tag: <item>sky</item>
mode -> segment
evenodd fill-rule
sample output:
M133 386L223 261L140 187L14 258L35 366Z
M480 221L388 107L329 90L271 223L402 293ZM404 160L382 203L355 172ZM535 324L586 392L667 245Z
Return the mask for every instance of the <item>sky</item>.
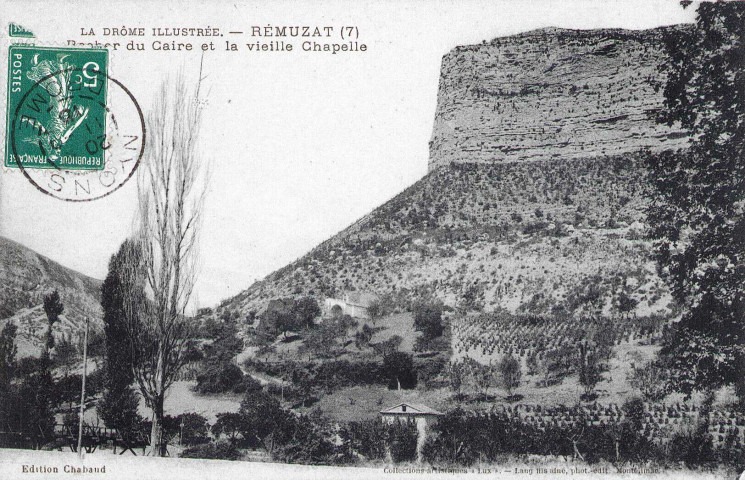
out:
M336 54L299 52L299 40L293 52L227 52L224 41L251 42L247 34L210 39L176 39L194 42L197 52L110 51L109 74L126 85L146 113L161 82L182 68L190 78L197 79L202 41L214 40L216 49L205 54L203 90L207 92L199 152L211 168L200 242L199 275L192 307L213 306L302 255L421 178L427 172L428 150L436 105L441 57L455 47L543 27L640 29L694 21L696 4L684 10L677 1L557 1L221 2L106 2L75 2L74 7L31 1L5 1L0 11L3 26L12 21L34 32L39 45L64 45L66 41L118 41L124 44L132 38L103 37L104 28L144 27L149 34L152 27L217 27L224 31L250 31L252 26L283 25L356 26L368 51ZM5 169L0 173L0 233L66 266L98 279L105 278L109 258L132 232L136 203L136 186L133 180L108 197L81 204L61 201L38 192L19 172ZM97 37L81 36L81 28L93 28ZM154 36L135 39L150 45ZM8 78L6 71L0 73L3 86ZM7 53L7 36L0 48Z

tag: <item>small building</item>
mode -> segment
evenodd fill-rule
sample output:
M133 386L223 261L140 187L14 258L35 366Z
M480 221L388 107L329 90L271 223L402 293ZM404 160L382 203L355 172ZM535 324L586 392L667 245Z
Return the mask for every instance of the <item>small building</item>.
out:
M354 318L366 320L370 319L370 315L368 309L373 302L378 298L374 294L359 292L350 292L344 294L343 299L329 298L324 299L324 313L329 316L336 305L341 309L342 314L349 315Z
M438 420L444 414L438 411L424 405L412 403L402 403L380 412L383 424L390 425L396 422L407 423L415 425L418 433L417 446L417 458L421 459L422 450L427 438L428 431Z

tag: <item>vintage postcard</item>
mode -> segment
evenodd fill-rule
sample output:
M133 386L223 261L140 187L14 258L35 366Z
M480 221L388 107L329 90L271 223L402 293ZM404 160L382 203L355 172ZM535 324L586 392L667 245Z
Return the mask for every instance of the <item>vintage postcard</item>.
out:
M745 473L745 3L665 0L426 1L40 1L0 0L3 157L0 167L0 479L269 478L733 479Z

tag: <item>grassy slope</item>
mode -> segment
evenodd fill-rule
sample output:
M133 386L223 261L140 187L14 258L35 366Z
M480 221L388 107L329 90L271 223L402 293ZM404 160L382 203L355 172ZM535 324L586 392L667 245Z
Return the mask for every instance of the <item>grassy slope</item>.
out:
M295 262L265 278L237 296L223 302L219 308L247 312L261 310L268 300L278 297L312 295L320 298L354 290L393 294L403 306L420 291L430 291L454 307L466 290L474 288L487 311L500 307L514 311L522 308L543 313L596 275L602 277L605 306L608 310L620 283L630 279L631 293L640 303L637 314L666 309L670 299L649 258L650 244L641 238L647 186L644 168L639 158L627 157L499 164L461 164L433 171L416 184ZM566 236L556 235L556 228L564 229Z

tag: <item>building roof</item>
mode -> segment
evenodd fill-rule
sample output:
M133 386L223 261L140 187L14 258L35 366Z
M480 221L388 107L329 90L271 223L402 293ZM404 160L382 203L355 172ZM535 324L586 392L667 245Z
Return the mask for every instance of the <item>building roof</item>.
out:
M443 415L443 413L421 404L409 403L402 403L388 409L380 411L381 414L416 415Z

